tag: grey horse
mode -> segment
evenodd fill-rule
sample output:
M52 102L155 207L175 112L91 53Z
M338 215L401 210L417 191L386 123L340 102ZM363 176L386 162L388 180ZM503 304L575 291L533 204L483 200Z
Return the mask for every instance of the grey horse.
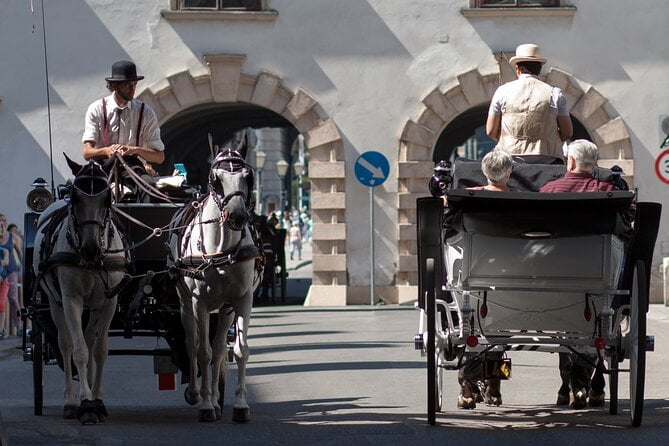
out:
M117 293L125 282L127 267L124 239L111 218L111 194L105 173L97 163L92 162L86 165L80 165L65 156L75 178L70 189L69 199L55 203L41 216L35 241L36 251L33 261L33 267L40 287L48 296L52 318L58 330L58 345L63 358L63 366L65 377L65 403L63 413L64 418L77 418L84 424L93 424L105 420L107 412L103 402L103 368L108 355L108 332L117 304ZM72 360L78 373L79 385L79 400L74 386ZM90 316L84 332L82 316L84 309L90 309Z
M172 222L173 230L181 226L187 226L171 237L172 262L179 271L177 289L180 298L181 318L185 329L186 341L190 362L189 384L185 391L185 400L193 406L201 401L199 421L215 421L221 418L227 367L227 335L229 327L235 322L236 336L234 354L238 368L238 381L235 393L236 399L233 408L233 422L245 422L250 420L250 410L246 400L245 374L249 351L247 339L254 291L260 284L262 275L262 255L249 221L254 170L244 161L246 148L244 140L234 149L227 149L217 154L213 161L209 177L209 193L175 216ZM210 317L211 313L217 313L215 337L210 343ZM201 376L201 385L197 383L198 371Z

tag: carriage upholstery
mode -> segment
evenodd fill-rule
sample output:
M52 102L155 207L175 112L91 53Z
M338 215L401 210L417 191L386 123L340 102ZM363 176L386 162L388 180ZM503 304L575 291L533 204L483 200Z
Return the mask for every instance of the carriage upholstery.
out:
M517 162L518 158L514 157L511 177L508 183L510 188L515 191L538 192L541 187L548 182L564 176L566 169L566 165L554 164L541 164L522 162ZM481 169L481 161L458 158L453 165L453 189L460 189L487 184L487 181ZM622 190L628 188L618 174L609 169L597 167L592 175L601 181L610 182Z
M462 251L462 263L456 272L466 287L495 288L615 289L624 256L624 243L622 239L630 230L627 218L634 193L624 191L606 192L546 194L478 191L474 190L453 190L448 192L449 214L446 224L458 233L448 239L447 244L452 247L447 255L452 262L459 260L453 249Z
M469 232L497 237L526 238L541 235L545 237L567 237L596 234L609 234L621 236L630 231L629 214L633 196L633 192L621 191L578 193L560 193L542 194L523 192L494 192L482 190L452 190L447 193L449 208L446 223L450 228L460 232Z

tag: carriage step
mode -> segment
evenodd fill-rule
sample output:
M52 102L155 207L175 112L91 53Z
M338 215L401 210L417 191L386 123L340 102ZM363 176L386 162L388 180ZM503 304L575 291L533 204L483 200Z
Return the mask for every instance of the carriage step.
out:
M646 352L654 352L655 350L654 345L655 347L655 337L651 335L647 335L649 336L646 336Z
M414 336L414 346L415 350L423 350L424 348L424 343L423 336L420 332Z

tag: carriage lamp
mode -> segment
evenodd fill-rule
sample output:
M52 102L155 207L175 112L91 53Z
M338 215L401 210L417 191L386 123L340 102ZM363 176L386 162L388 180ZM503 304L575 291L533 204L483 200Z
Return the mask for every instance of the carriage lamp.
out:
M264 151L260 150L260 146L257 146L255 153L256 158L257 180L256 192L257 194L256 204L257 208L256 212L258 215L262 215L263 209L262 175L266 159L266 154Z
M27 205L30 210L37 213L43 212L53 201L53 194L47 189L48 183L42 178L36 178L32 184L33 189L27 194Z
M477 337L473 335L471 335L467 337L466 344L471 348L473 348L477 346L479 342Z
M599 350L601 350L605 348L607 344L606 345L606 341L603 337L599 337L594 340L594 347Z
M276 164L277 172L281 180L280 185L280 198L281 202L280 204L280 208L282 215L285 210L285 177L287 173L289 165L284 159L277 161Z

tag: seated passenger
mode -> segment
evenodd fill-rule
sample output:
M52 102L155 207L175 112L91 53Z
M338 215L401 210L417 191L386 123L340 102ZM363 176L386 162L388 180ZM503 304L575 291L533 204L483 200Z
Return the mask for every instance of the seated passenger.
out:
M482 170L487 180L487 185L466 188L468 189L495 191L511 191L507 184L511 175L513 162L511 156L497 146L494 150L485 155L482 160L481 165Z
M570 389L572 397L572 406L577 409L583 408L588 404L593 407L604 406L604 390L605 382L602 374L597 372L593 378L594 367L592 365L597 359L595 354L586 355L589 360L572 353L559 353L559 365L562 384L558 392L557 405L570 405ZM594 170L597 165L598 149L596 145L589 141L580 139L568 144L567 173L561 178L549 182L540 189L541 192L591 192L616 190L617 188L609 183L603 182L593 177Z
M476 402L485 402L486 404L499 406L502 402L500 379L493 379L483 380L483 364L481 360L471 360L477 354L468 352L465 356L465 364L459 371L458 379L461 389L458 399L458 408L465 409L472 409L476 407ZM485 155L481 165L488 184L483 186L470 187L467 189L495 191L511 191L507 184L512 171L512 157L498 146L492 151ZM503 358L503 352L492 352L487 354L487 359L499 359ZM481 391L480 383L484 383L483 395Z
M597 167L598 151L597 146L591 142L586 140L581 139L573 142L568 145L567 163L567 172L563 177L547 183L540 190L540 192L586 192L609 191L617 189L610 183L600 181L593 176L594 169Z

